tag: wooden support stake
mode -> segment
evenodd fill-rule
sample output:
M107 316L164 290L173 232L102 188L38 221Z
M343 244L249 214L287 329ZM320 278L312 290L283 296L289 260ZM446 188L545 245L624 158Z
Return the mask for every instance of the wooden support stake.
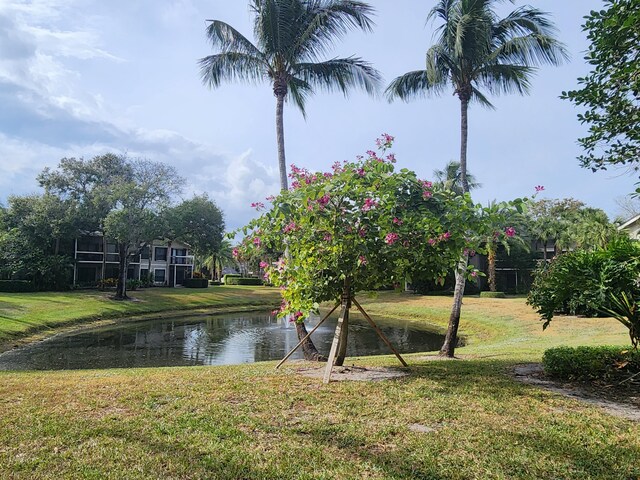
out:
M407 367L407 364L399 353L375 323L365 311L355 298L352 298L352 301L365 318L380 337L386 344L391 350L403 365L403 366Z
M332 344L328 358L326 367L323 379L323 383L327 384L329 383L334 361L336 356L341 335L345 313L348 309L348 305L343 302L341 311L336 328Z
M311 335L313 333L318 329L321 325L340 305L340 303L337 303L330 312L326 314L310 332L287 354L278 364L274 369L279 369L279 368Z

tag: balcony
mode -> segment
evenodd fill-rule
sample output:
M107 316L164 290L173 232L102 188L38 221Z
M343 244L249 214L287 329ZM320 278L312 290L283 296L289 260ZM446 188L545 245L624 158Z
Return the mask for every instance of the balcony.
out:
M183 256L171 256L171 264L174 265L193 265L194 263L194 256L192 255L187 255Z

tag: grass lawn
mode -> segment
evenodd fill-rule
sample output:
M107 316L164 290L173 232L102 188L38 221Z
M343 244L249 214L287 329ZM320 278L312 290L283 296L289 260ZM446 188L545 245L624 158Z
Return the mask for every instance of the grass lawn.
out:
M208 308L214 308L219 310L270 306L280 303L277 289L262 287L232 286L215 286L204 289L189 289L157 288L145 289L128 293L137 301L115 301L111 299L113 292L103 292L92 290L61 292L27 293L0 293L0 344L32 333L75 323L176 310Z
M293 363L276 373L273 362L240 366L12 373L0 371L0 478L227 479L567 479L640 479L640 424L608 415L595 407L516 382L507 374L517 362L539 360L544 349L556 344L627 344L625 330L611 319L558 318L545 333L523 299L490 299L465 298L462 328L468 345L458 351L466 360L432 361L419 354L408 355L411 376L386 382L335 382L328 385L296 373L301 364ZM385 293L375 299L359 298L364 307L374 314L386 314L444 327L451 298L419 297ZM394 366L398 362L393 356L349 360L360 365Z

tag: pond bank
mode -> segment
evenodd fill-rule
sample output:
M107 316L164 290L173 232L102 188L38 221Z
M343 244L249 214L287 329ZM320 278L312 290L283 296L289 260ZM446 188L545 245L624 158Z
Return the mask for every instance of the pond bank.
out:
M270 309L279 303L279 293L277 289L266 287L218 286L205 289L182 289L156 288L131 292L134 297L131 301L115 301L110 298L111 292L89 291L55 292L0 294L0 352L4 351L60 333L87 326L99 326L131 320L136 321L151 318L160 318L174 316L182 312L189 311L195 314L207 312L230 313Z

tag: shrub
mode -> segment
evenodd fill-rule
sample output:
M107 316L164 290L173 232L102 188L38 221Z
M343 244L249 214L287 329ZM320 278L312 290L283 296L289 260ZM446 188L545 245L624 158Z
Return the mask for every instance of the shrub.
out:
M139 280L135 279L128 279L126 283L126 289L130 291L134 291L138 289L142 284L143 283Z
M480 292L480 297L483 298L506 298L506 296L504 292L496 291L497 292L487 291L484 291Z
M193 272L193 273L192 277L195 278L199 278L197 279L203 278L203 274L200 272Z
M526 303L532 305L546 322L545 327L556 313L576 315L599 316L608 316L607 310L613 309L612 298L620 298L623 291L633 298L640 296L640 288L637 283L640 273L640 250L637 243L627 239L619 239L609 244L607 248L591 251L582 249L560 255L548 264L541 265L534 274L535 278Z
M569 380L609 380L619 378L626 378L640 372L640 352L613 346L601 346L593 347L582 346L578 347L558 347L546 350L543 356L543 365L545 373L554 378Z
M107 279L99 280L97 283L98 287L105 288L115 288L117 284L118 279L116 278L105 278Z
M214 286L220 286L222 283L219 281L210 280L209 283L209 285Z
M183 282L183 286L187 288L208 288L209 283L207 279L203 278L191 278L189 279L184 279Z
M24 280L0 280L0 292L12 293L23 292L31 292L35 290L34 286L31 282Z
M222 278L222 284L227 284L227 279L232 278L240 278L243 276L239 274L225 274Z
M225 279L225 285L263 285L263 280L259 278L253 277L245 277L233 276Z

